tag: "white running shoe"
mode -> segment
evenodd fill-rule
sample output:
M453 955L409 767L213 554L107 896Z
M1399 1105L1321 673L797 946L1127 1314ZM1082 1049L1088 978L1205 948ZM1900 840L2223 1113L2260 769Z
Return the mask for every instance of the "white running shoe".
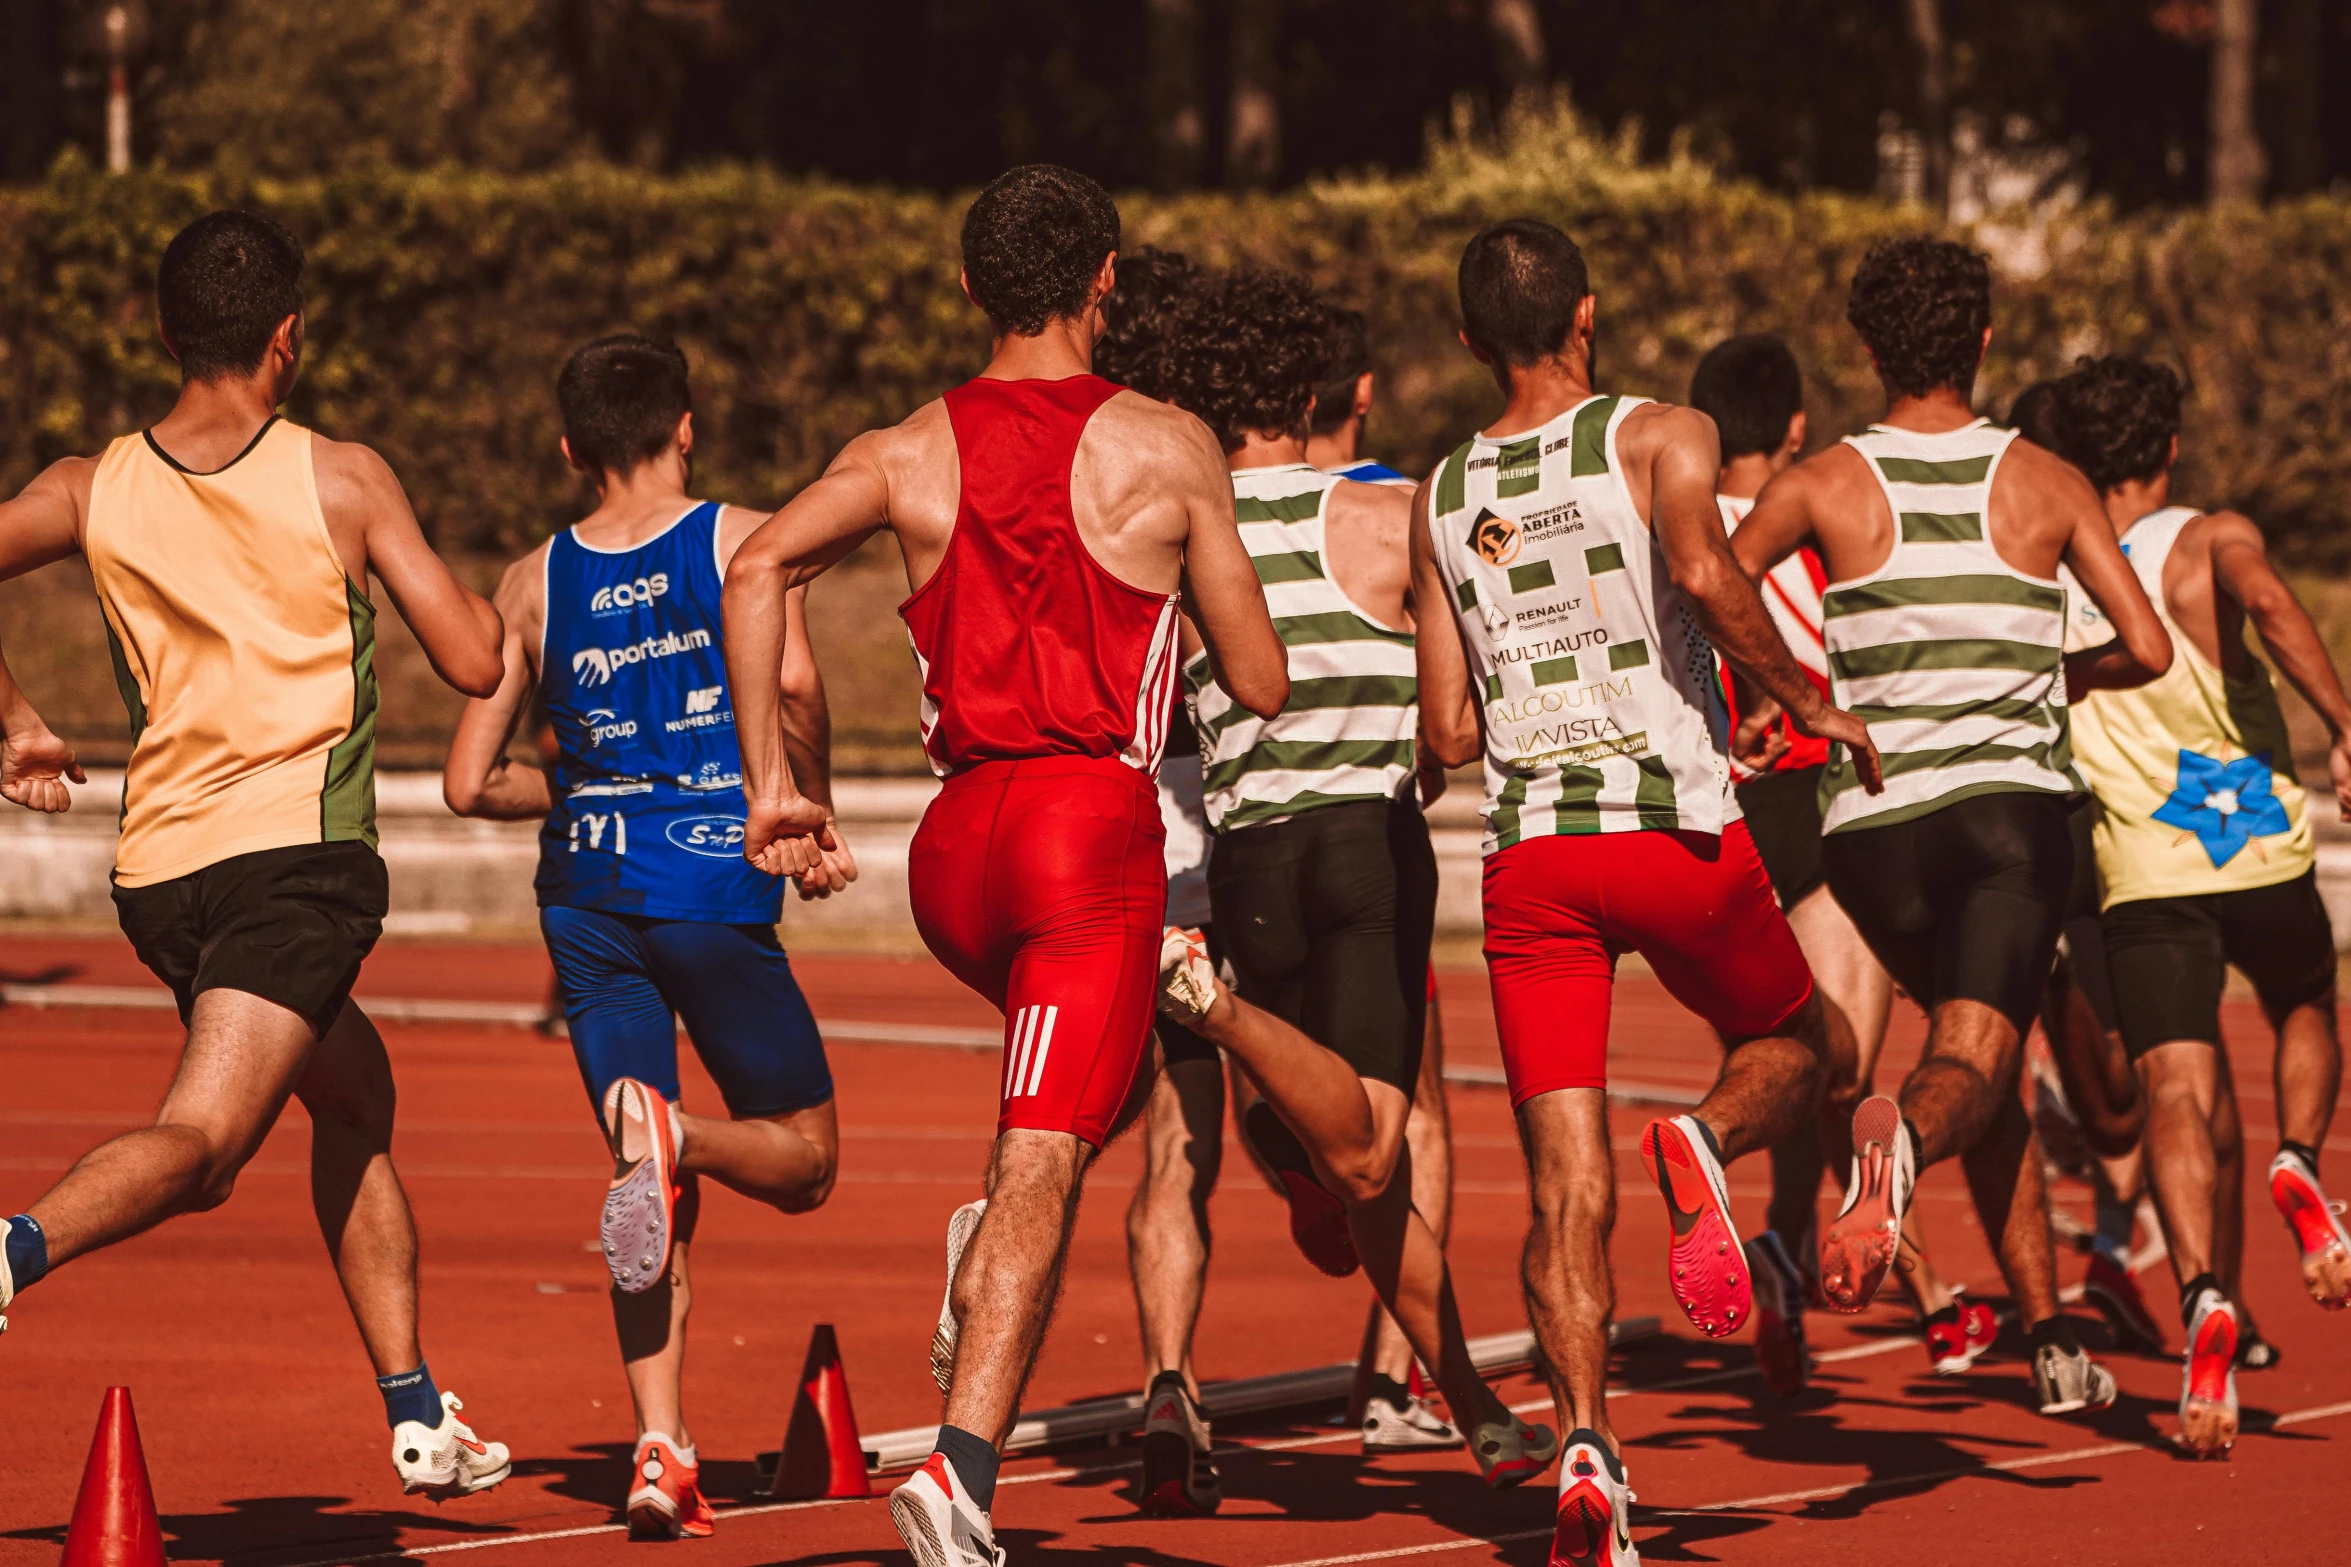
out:
M603 1120L615 1168L604 1202L600 1225L601 1245L615 1286L624 1293L638 1293L651 1289L667 1277L669 1256L675 1229L675 1206L681 1193L676 1167L679 1125L675 1110L658 1090L638 1080L623 1077L608 1087L603 1104Z
M406 1494L424 1493L436 1501L493 1487L507 1479L511 1470L510 1451L504 1443L484 1442L456 1414L465 1406L454 1392L442 1392L443 1417L438 1427L429 1427L418 1421L401 1421L392 1432L392 1458Z
M1363 1419L1361 1450L1366 1453L1401 1452L1458 1449L1466 1444L1459 1431L1436 1413L1426 1398L1408 1395L1400 1405L1377 1393L1366 1400Z
M1639 1558L1629 1533L1629 1514L1635 1498L1621 1462L1591 1430L1572 1432L1563 1451L1555 1530L1547 1567L1639 1567Z
M2208 1287L2200 1292L2190 1311L2184 1357L2178 1445L2196 1458L2226 1456L2239 1433L2239 1409L2234 1370L2240 1322L2234 1306L2218 1291Z
M2034 1352L2033 1375L2041 1414L2052 1416L2107 1408L2117 1400L2118 1388L2113 1374L2077 1347L2069 1352L2053 1344L2043 1344Z
M1005 1567L1005 1552L994 1542L990 1515L975 1504L945 1454L934 1452L925 1464L890 1494L891 1521L919 1567Z
M1853 1164L1843 1208L1821 1241L1820 1279L1823 1295L1832 1309L1855 1314L1868 1306L1882 1284L1898 1250L1901 1223L1909 1205L1916 1176L1916 1151L1896 1101L1886 1096L1872 1096L1857 1107L1852 1124Z
M942 1394L951 1392L959 1334L959 1324L953 1312L952 1293L964 1253L978 1228L988 1202L983 1198L960 1206L951 1216L946 1237L946 1285L938 1324L935 1330L930 1352L931 1372Z
M1158 1009L1178 1023L1196 1027L1212 1007L1218 995L1217 980L1202 930L1168 925L1164 930L1159 962L1160 983L1157 1001Z

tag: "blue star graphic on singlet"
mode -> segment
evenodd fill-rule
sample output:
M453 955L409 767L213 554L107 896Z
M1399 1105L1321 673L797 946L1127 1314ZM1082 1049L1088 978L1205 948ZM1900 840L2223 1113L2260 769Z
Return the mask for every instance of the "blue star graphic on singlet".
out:
M2284 806L2272 793L2270 753L2264 752L2227 762L2182 748L2175 787L2169 799L2153 813L2153 819L2195 834L2215 868L2227 865L2251 839L2289 831L2290 823Z

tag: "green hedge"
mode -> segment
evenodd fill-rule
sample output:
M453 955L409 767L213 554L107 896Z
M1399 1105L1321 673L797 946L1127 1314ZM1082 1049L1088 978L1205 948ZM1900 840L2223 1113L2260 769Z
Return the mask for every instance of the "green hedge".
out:
M857 429L898 416L982 362L985 333L955 287L957 200L814 184L736 168L661 179L599 166L519 179L452 171L279 184L157 174L111 178L68 162L42 186L0 193L0 486L160 413L175 382L150 326L149 278L158 250L178 224L217 203L254 203L285 217L313 248L311 360L292 413L385 451L445 547L511 550L568 518L577 494L557 455L551 376L565 351L593 334L624 327L672 333L688 346L697 371L704 487L747 502L781 500ZM1646 166L1556 108L1520 115L1498 143L1440 140L1421 174L1337 181L1282 195L1128 199L1129 239L1302 267L1371 314L1386 387L1373 444L1400 465L1426 465L1495 404L1492 388L1452 340L1451 271L1465 235L1490 217L1528 211L1562 223L1586 245L1600 297L1602 377L1620 389L1675 396L1708 343L1736 329L1786 332L1811 374L1815 426L1824 440L1869 418L1877 390L1842 316L1843 280L1871 238L1918 226L1913 214L1838 195L1784 198L1681 160ZM2351 262L2351 202L2321 199L2240 212L2120 218L2092 208L2037 231L1983 231L2002 267L1987 405L2086 351L2117 347L2167 356L2192 373L2191 493L2248 508L2307 560L2339 561L2339 497L2351 490L2351 344L2339 280Z
M68 161L41 187L0 191L0 494L58 455L88 451L163 412L177 381L152 332L151 270L171 232L211 206L241 202L278 213L312 246L310 360L291 413L335 435L373 442L391 461L444 549L510 553L576 516L580 492L556 452L553 371L577 342L621 327L675 334L696 365L699 488L748 505L782 501L857 430L898 417L984 362L985 328L956 289L957 200L809 183L737 168L660 179L600 166L519 178L456 171L366 174L287 184L159 174L111 178ZM1918 227L1916 214L1844 196L1780 197L1681 159L1646 166L1557 107L1520 113L1497 142L1442 138L1420 174L1334 181L1287 194L1126 199L1128 240L1302 268L1369 313L1384 382L1370 448L1403 468L1423 469L1497 406L1493 386L1453 341L1452 270L1466 235L1493 217L1528 212L1559 222L1585 244L1600 297L1602 380L1616 389L1678 397L1704 348L1734 330L1780 330L1807 366L1814 432L1827 441L1877 413L1877 387L1842 315L1845 279L1872 238ZM2351 340L2341 279L2351 275L2351 201L2315 199L2254 210L2123 217L2092 207L2036 229L1987 227L1976 234L1999 263L1995 340L1981 395L1990 409L2081 353L2124 349L2167 357L2192 376L2185 495L2249 510L2306 567L2351 564L2341 519L2351 487ZM899 590L880 579L837 593L846 635L827 672L871 694L836 716L865 743L911 751L911 680L885 607ZM113 725L99 657L78 727ZM419 699L409 729L426 750L453 706Z

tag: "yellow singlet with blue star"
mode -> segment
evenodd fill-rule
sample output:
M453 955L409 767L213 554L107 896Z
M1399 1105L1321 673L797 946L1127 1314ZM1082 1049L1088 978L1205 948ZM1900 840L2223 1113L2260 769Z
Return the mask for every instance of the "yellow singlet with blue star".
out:
M2314 864L2314 844L2303 791L2293 772L2288 733L2268 669L2249 654L2243 675L2229 677L2202 654L2169 614L2162 591L2163 567L2183 527L2201 514L2189 508L2165 508L2135 522L2122 539L2124 551L2172 639L2175 660L2163 677L2132 690L2093 692L2072 708L2075 763L2102 806L2095 836L2104 907L2153 898L2194 896L2273 885L2298 878Z

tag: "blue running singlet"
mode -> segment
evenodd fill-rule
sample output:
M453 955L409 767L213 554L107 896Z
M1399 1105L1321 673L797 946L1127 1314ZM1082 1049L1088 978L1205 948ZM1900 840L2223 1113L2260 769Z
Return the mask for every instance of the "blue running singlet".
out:
M582 544L570 529L551 540L546 562L541 688L559 746L552 809L543 828L536 888L538 904L665 919L771 925L781 917L782 882L751 867L742 856L745 809L739 752L720 636L721 575L716 554L720 505L697 503L665 531L631 550L601 551Z
M1406 475L1377 460L1364 458L1326 470L1337 477L1358 482L1409 487L1415 487L1415 482Z

